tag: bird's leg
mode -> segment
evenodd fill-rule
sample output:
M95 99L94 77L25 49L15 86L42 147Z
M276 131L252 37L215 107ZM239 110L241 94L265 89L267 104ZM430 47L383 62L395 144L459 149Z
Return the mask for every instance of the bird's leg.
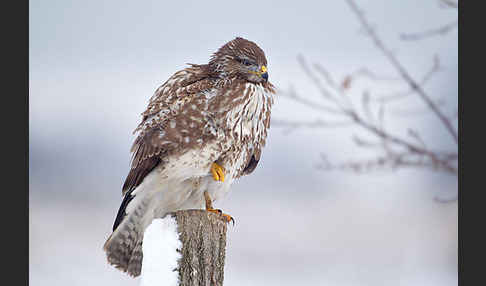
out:
M225 221L228 222L233 222L233 226L235 222L232 216L225 214L219 209L214 209L212 205L212 200L210 197L208 192L204 190L204 194L206 206L206 211L216 213L222 215Z
M205 199L206 210L214 210L213 206L212 205L212 201L207 191L204 191L204 195Z
M224 168L215 162L213 163L212 163L210 171L211 171L213 178L215 181L219 181L224 182L225 177L224 172Z

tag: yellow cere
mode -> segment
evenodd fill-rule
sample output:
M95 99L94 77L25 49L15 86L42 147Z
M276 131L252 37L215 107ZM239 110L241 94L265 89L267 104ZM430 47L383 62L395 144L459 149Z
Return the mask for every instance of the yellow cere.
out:
M266 66L263 65L260 70L261 71L250 71L248 72L261 76L263 76L261 75L267 72L267 70Z

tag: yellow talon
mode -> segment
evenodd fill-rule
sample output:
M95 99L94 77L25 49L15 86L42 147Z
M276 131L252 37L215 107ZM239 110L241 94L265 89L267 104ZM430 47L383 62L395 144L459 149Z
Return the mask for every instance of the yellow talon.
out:
M234 218L230 215L224 213L219 209L207 209L208 212L217 213L215 214L221 215L224 221L228 223L231 222L232 222L234 226L235 222Z
M223 167L222 167L216 163L213 163L211 167L211 171L213 178L215 181L219 181L224 182L225 177L224 175L224 171Z
M231 215L225 214L219 209L214 209L212 205L212 199L211 199L209 194L208 191L204 191L204 194L206 206L206 210L209 212L215 213L222 216L222 217L227 223L232 222L234 226L235 222L235 221Z

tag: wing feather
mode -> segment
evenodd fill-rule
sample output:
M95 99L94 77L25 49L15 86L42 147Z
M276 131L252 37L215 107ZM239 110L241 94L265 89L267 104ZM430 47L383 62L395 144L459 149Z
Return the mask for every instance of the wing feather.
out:
M142 114L142 121L135 130L138 135L131 148L132 155L131 164L131 168L122 188L123 195L135 189L152 170L164 161L163 158L174 149L184 144L186 139L175 129L171 125L180 120L180 112L188 102L192 100L194 96L206 90L210 89L213 85L213 81L206 65L190 65L192 66L177 72L158 88L150 100L147 108ZM194 131L201 130L200 126L193 126Z

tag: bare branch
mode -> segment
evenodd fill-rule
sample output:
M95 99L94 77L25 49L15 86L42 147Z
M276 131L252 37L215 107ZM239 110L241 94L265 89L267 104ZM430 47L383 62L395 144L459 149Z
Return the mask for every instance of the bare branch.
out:
M325 80L328 85L332 87L335 91L338 91L340 89L339 84L337 84L331 75L323 66L318 64L314 64L314 67Z
M456 19L455 21L433 29L417 33L402 33L400 36L401 40L408 41L415 41L436 36L442 36L450 32L456 28L458 27L458 22Z
M338 93L340 97L335 97L335 98L334 102L338 105L343 112L347 112L345 111L349 109L354 109L352 101L349 98L345 92L344 92L346 88L343 88L343 86L336 83L329 72L321 65L317 64L314 64L314 67L319 74L323 77L328 85L333 88L334 92ZM344 99L344 103L342 102Z
M287 97L304 105L313 109L336 115L342 115L342 113L340 110L329 107L310 100L306 98L299 96L293 87L290 87L289 91L287 92L283 91L279 91L279 95L283 97Z
M450 198L443 198L437 197L439 196L434 197L434 200L439 203L443 203L445 204L457 201L458 197L456 196L458 195L454 196Z
M351 76L354 78L361 77L365 77L375 81L401 81L401 79L396 77L392 77L380 75L378 75L374 72L370 71L368 68L364 67L363 67L352 73Z
M338 164L333 164L323 155L320 157L326 159L317 165L318 169L330 171L331 170L353 171L357 173L370 172L378 170L395 170L399 167L406 167L415 168L417 167L430 169L436 171L441 171L455 175L457 174L457 168L445 161L438 160L434 161L430 160L423 160L424 158L415 154L408 153L390 153L385 155L363 160L356 161L356 160L346 162Z
M327 89L323 87L319 79L312 73L307 64L302 56L298 56L298 60L303 69L307 75L314 83L318 88L321 93L325 98L330 100L334 102L338 102L337 101L334 97Z
M423 108L417 108L399 109L395 108L390 112L394 114L394 115L403 117L406 116L412 116L427 115L431 115L430 111L431 110L425 107L421 107ZM439 107L446 107L446 103L442 98L438 98L440 99L434 100L435 104ZM455 120L449 116L448 117L450 121Z
M415 139L420 143L423 148L426 148L426 144L417 131L410 128L408 130L408 135Z
M458 7L458 2L450 0L439 0L440 4L446 6L444 7L453 8L457 9Z
M397 135L396 131L387 130L384 121L397 112L389 112L387 104L394 100L404 98L412 94L417 94L425 103L425 110L440 120L441 127L445 127L457 144L457 132L451 124L456 121L457 113L444 115L440 109L446 103L440 99L432 99L424 90L425 84L430 81L433 76L441 70L439 58L436 54L431 68L427 71L419 82L413 79L405 67L383 43L356 4L354 0L346 0L360 21L363 29L397 72L399 77L380 76L366 67L362 67L348 74L341 79L337 79L320 64L313 64L311 68L301 55L297 58L305 73L319 90L321 97L330 106L320 104L309 97L300 97L293 89L285 93L286 97L322 113L326 121L319 119L312 121L272 120L272 126L282 127L287 134L295 130L305 128L314 129L353 126L359 127L373 137L368 140L353 134L351 139L357 147L377 150L379 155L371 159L355 160L338 164L331 163L324 154L321 154L321 161L318 168L326 170L341 169L359 173L369 171L381 169L395 170L403 167L418 168L425 168L457 175L457 166L458 160L457 151L447 152L431 149L416 130L409 127L405 137ZM372 96L368 88L361 92L361 98L353 98L350 93L355 82L361 78L375 82L384 81L393 81L403 84L410 89L406 93L378 97ZM327 121L329 115L338 115L343 116L337 121Z
M394 55L384 44L370 25L362 12L353 0L346 0L349 5L358 18L366 32L370 36L374 43L377 48L382 51L385 56L395 68L401 76L409 85L420 97L432 111L438 117L454 140L457 145L458 143L458 136L456 131L449 120L440 110L430 98L419 83L413 79L409 73L404 67L397 59Z
M434 75L442 70L439 57L436 54L433 59L433 63L431 67L423 77L420 82L420 86L425 86L426 83L432 79ZM402 99L406 97L415 93L415 91L413 88L409 88L409 90L404 92L391 95L387 95L377 96L374 100L380 101L383 102L388 102L397 100Z
M380 148L382 147L382 143L373 143L368 141L361 138L356 135L353 135L352 137L353 141L358 147L367 148Z

